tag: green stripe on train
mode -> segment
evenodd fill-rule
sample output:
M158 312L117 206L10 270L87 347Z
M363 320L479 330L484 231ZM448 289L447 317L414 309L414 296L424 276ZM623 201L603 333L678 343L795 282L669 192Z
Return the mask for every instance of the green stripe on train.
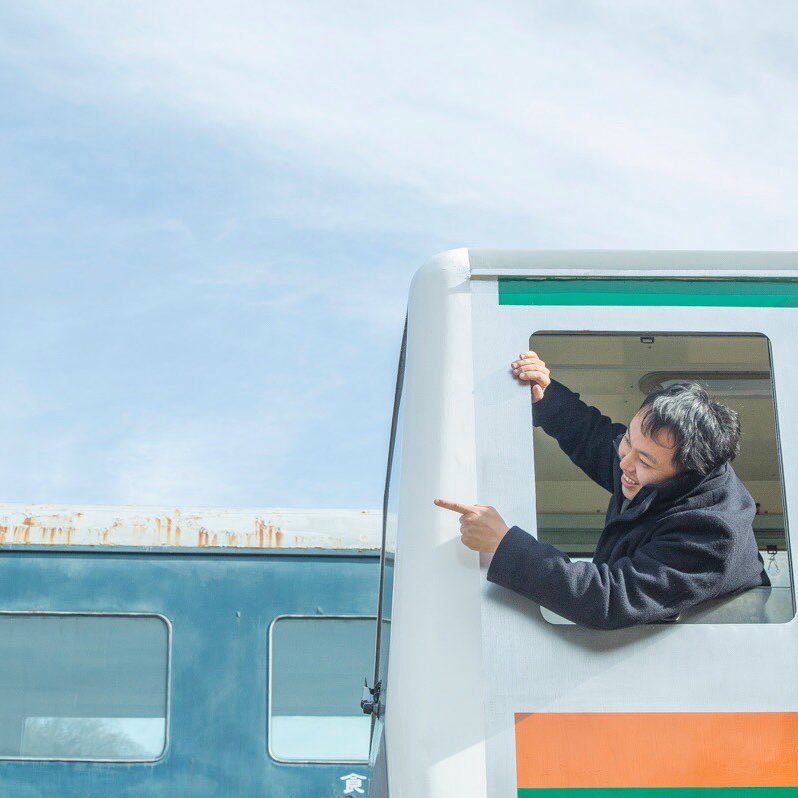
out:
M798 280L792 279L761 280L755 279L736 280L631 278L622 280L601 278L575 279L562 278L522 279L499 277L499 304L507 305L688 306L743 307L798 307Z
M518 798L668 798L673 795L677 798L792 798L798 795L798 787L739 787L717 788L583 788L518 788Z

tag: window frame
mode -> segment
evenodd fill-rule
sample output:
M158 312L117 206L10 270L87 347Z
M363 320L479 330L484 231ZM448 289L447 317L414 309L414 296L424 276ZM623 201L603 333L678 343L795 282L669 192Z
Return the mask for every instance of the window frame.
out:
M266 751L270 759L281 764L294 765L323 764L368 765L368 758L355 760L345 759L287 759L276 754L272 749L272 711L274 648L273 629L280 620L349 620L376 621L376 615L341 614L285 613L275 616L269 624L267 632L267 670L266 701Z
M798 618L798 599L796 595L796 581L789 528L784 463L780 425L779 406L776 385L772 342L769 334L760 330L740 331L654 330L584 330L538 329L528 335L528 342L530 347L535 336L543 335L562 336L607 337L619 336L630 337L638 336L669 337L685 336L727 338L763 338L766 344L772 400L779 483L784 518L784 540L789 580L789 587L770 589L788 590L792 606L792 615L784 620L763 623L738 620L724 622L675 619L673 625L724 626L732 624L748 626L777 626L791 623ZM546 623L559 627L580 627L576 624L563 618L540 604L539 608L541 616ZM535 537L539 536L539 512L535 507ZM593 553L587 554L567 554L572 557L592 560ZM537 470L533 469L536 496L538 488ZM535 450L532 446L532 460L534 469ZM655 623L642 626L662 625ZM530 404L530 419L532 409Z
M114 764L144 764L162 761L168 754L171 742L170 729L172 689L172 649L173 629L171 620L165 615L157 612L83 611L23 610L12 610L0 609L0 616L27 616L84 617L138 618L156 618L164 623L167 635L166 644L166 663L165 684L166 690L164 736L163 748L157 757L137 758L133 757L123 758L84 757L0 756L0 761L55 762L72 762Z

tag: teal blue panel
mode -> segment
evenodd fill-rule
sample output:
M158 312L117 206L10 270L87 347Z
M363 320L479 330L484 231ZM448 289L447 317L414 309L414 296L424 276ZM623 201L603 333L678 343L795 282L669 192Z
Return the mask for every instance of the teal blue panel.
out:
M787 279L773 280L733 280L632 278L623 280L604 278L553 278L535 279L499 278L498 293L500 305L639 306L798 307L798 280Z
M151 762L0 761L0 797L5 798L183 798L298 798L341 795L343 782L339 778L350 773L368 773L363 764L283 764L269 757L267 741L268 691L268 629L280 615L375 615L378 578L378 557L347 553L265 554L168 552L113 553L0 550L0 610L158 613L172 624L167 748L161 759ZM115 711L146 714L163 701L163 688L154 685L163 665L155 636L125 634L121 627L87 641L88 662L95 662L98 694L93 698L88 684L74 694L75 706L88 713L87 701L96 700L97 712ZM71 644L60 648L68 686L84 664ZM117 666L134 638L151 653L127 651L131 665L119 669L115 697L108 670ZM360 680L373 674L374 649L349 662ZM41 663L29 673L56 680L58 661L50 670ZM154 689L149 699L131 685L138 680Z

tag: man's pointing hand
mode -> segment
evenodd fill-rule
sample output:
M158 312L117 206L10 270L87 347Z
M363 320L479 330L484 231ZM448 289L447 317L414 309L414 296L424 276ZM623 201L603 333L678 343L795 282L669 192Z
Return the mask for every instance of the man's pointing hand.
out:
M473 550L484 553L494 553L509 528L496 510L491 506L465 504L440 498L433 501L437 506L461 514L460 523L461 540L464 545Z

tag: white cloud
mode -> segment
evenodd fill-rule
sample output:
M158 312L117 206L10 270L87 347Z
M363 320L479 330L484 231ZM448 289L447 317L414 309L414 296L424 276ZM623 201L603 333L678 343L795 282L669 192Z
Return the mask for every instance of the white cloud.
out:
M181 113L257 149L278 147L306 165L336 172L354 182L391 191L401 190L432 206L465 208L474 213L508 215L554 230L560 245L728 246L776 248L796 245L791 209L798 199L798 164L792 153L798 115L796 61L773 54L798 37L798 22L791 3L702 2L370 4L213 2L61 3L50 0L28 6L56 26L85 60L85 70L59 70L59 57L51 54L46 80L85 102L114 100L145 113Z
M304 442L307 420L301 406L293 402L272 398L268 409L262 407L244 414L227 413L185 418L173 414L144 416L114 440L113 447L103 456L108 482L99 488L115 504L236 505L243 497L263 497L275 505L280 499L273 492L279 474Z
M227 290L236 293L238 306L261 309L279 314L283 321L301 329L308 314L314 313L330 323L343 324L359 323L368 325L369 330L395 338L404 313L407 291L396 293L397 276L390 271L375 268L353 269L317 267L307 264L302 267L285 268L285 263L250 263L237 261L222 263L200 274L186 276L188 284L214 291Z

